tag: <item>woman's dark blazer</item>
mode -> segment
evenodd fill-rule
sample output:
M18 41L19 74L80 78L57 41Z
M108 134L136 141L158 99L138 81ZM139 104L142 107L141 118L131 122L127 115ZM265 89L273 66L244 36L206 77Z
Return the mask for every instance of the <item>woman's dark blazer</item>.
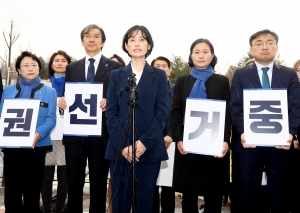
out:
M168 156L164 142L163 132L168 114L168 105L169 101L168 90L168 85L165 72L162 70L152 67L146 63L141 77L137 85L138 96L137 107L135 108L136 114L136 124L137 140L140 140L146 148L146 150L139 160L139 163L152 163L167 160ZM107 96L106 113L106 121L109 134L109 141L107 147L105 158L111 161L116 161L119 152L123 134L126 124L126 120L129 109L128 101L129 97L129 91L125 89L128 85L128 77L132 72L131 63L125 67L112 71L109 78L109 83ZM127 139L121 149L125 148L131 144L131 138L127 136Z
M213 156L209 156L193 154L181 155L176 146L173 179L173 187L176 192L192 191L203 195L204 185L210 185L213 187L218 187L224 166L227 166L223 163L230 163L228 162L224 162L224 159L214 158ZM173 102L171 114L171 123L173 136L173 140L177 143L179 141L183 141L183 134L184 128L183 121L186 105L186 98L189 96L196 79L189 74L178 77L175 85ZM228 143L230 142L230 126L231 124L229 111L230 89L228 78L222 75L214 74L206 82L206 87L207 99L226 100L225 130L224 128L224 141Z

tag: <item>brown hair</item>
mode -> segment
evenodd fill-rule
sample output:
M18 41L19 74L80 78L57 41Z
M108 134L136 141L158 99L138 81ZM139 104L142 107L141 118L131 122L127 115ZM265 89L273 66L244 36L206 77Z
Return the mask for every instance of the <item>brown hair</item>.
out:
M300 63L300 59L296 61L293 66L293 69L297 70L298 66L299 68Z
M112 54L114 55L109 58L111 59L116 58L118 62L123 66L121 67L125 67L126 65L124 61L121 57L116 54Z
M72 59L65 51L59 50L58 51L52 54L48 63L48 68L47 79L49 79L53 74L54 76L54 69L53 71L52 66L54 59L57 55L62 55L67 61L69 65L72 61Z

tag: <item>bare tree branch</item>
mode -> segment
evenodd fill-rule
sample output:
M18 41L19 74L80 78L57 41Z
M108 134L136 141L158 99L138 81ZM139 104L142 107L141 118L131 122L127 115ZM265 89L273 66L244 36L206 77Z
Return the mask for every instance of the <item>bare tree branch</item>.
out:
M3 36L7 45L8 48L9 46L9 45L6 39L4 32L3 31Z
M0 59L5 63L7 62L0 56Z
M8 48L8 60L7 64L10 68L11 62L11 57L12 47L15 42L16 42L20 35L19 32L16 36L13 32L13 27L14 29L13 22L14 21L11 21L10 32L8 34L8 38L6 38L5 34L3 31L3 36L6 44Z
M12 46L18 38L20 34L18 34L16 38L15 36L13 40L11 44Z

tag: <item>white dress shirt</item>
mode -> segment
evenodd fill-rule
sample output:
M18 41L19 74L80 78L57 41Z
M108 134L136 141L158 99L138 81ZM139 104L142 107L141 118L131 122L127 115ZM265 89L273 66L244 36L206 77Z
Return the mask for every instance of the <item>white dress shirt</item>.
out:
M86 54L85 61L85 76L87 79L88 67L90 63L89 59L91 58L95 59L94 64L95 72L95 76L97 71L97 70L100 60L102 56L101 52L99 53L93 57L91 57L87 55Z
M269 67L269 69L267 73L269 80L270 86L271 88L272 78L272 74L273 70L274 62L273 62L266 66L264 66L260 64L255 61L256 66L258 71L258 73L260 80L262 86L262 75L263 73L262 68L265 67Z
M132 71L136 76L135 75L136 80L136 84L137 86L142 75L143 71L141 72L137 72L132 65L132 62L131 64Z

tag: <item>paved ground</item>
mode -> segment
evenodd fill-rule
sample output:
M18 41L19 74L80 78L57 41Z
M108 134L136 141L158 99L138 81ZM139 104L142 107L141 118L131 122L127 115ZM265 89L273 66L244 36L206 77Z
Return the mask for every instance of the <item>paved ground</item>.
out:
M86 181L86 183L84 189L83 204L84 212L82 213L88 213L89 207L89 180L87 176ZM0 187L0 209L0 213L4 213L5 212L4 207L4 188ZM176 206L175 213L183 212L181 210L181 194L176 194L175 198L176 204L175 204ZM227 205L222 207L222 213L229 213L230 211L230 205L228 202ZM0 156L0 185L1 187L2 181L2 159ZM200 197L198 202L199 206L204 203L202 199ZM198 211L200 212L198 213L203 213L203 209ZM57 184L55 180L54 182L54 186ZM107 205L108 207L108 202Z
M89 205L89 194L87 193L85 193L83 197L83 202L84 212L82 213L88 213ZM180 194L175 197L176 205L175 213L179 213L182 212L181 209L181 198ZM3 188L0 188L0 213L4 213L5 212L4 207L4 203ZM229 213L230 211L230 204L228 203L227 205L222 207L222 213ZM199 206L204 203L202 199L199 199L199 203L198 201ZM203 211L204 210L199 210L199 213L202 213ZM107 204L108 206L108 203Z

